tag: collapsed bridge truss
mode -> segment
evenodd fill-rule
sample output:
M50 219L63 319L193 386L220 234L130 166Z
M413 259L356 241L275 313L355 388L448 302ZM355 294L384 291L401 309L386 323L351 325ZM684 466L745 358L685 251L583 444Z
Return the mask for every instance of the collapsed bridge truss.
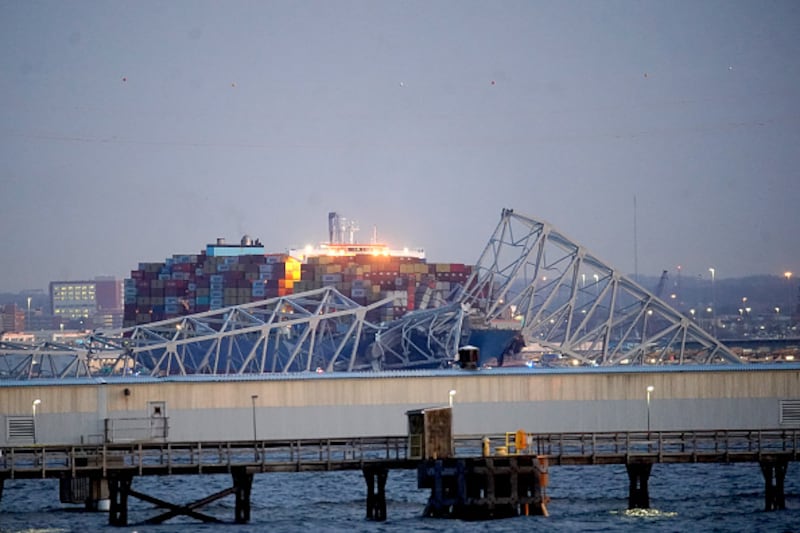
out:
M385 325L367 321L369 311L391 303L392 299L381 300L368 306L362 306L345 297L332 286L306 292L107 332L94 332L76 346L47 343L36 345L5 343L0 346L0 379L58 378L120 375L230 375L295 372L320 372L407 369L441 365L456 353L461 341L459 337L462 309L458 304L417 313Z
M742 363L739 357L690 319L620 272L612 268L549 224L504 209L499 223L482 254L466 286L462 301L471 308L479 310L489 325L493 320L510 317L519 321L521 332L528 346L559 353L583 364L598 366L629 364Z
M37 345L0 342L0 379L58 378L113 375L231 375L285 372L321 372L426 368L449 365L475 325L492 329L501 320L516 326L530 349L558 353L577 363L590 366L742 363L734 353L688 318L548 224L504 209L501 219L462 290L438 308L416 311L387 324L368 321L369 312L391 302L390 298L363 307L330 287L118 330L92 333L75 346L48 342Z

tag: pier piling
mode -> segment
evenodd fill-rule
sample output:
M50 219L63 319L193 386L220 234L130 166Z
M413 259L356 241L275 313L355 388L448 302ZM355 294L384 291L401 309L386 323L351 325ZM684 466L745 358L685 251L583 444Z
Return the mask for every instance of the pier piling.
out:
M388 469L381 466L375 467L367 467L363 469L363 473L367 487L367 519L377 521L385 521L387 517L385 491L385 486L388 475Z
M235 522L238 524L249 523L251 511L251 503L250 498L253 479L253 473L247 471L245 468L234 470L232 474L235 493Z
M626 467L630 483L629 488L629 509L649 509L649 497L648 482L652 467L652 463L640 463L638 464L627 464Z
M108 484L110 504L109 511L109 525L114 526L126 526L128 523L128 498L132 481L132 476L121 473L110 473L107 480Z
M776 460L774 461L761 461L760 464L765 483L765 511L786 510L784 488L784 482L788 464L788 460Z

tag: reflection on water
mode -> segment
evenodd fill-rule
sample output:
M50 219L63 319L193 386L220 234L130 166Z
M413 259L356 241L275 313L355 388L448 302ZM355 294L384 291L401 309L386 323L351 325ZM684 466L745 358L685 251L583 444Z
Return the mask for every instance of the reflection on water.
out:
M657 509L627 509L621 512L628 517L651 518L670 518L679 516L677 512L671 512L661 511ZM611 511L611 514L618 514L618 511Z

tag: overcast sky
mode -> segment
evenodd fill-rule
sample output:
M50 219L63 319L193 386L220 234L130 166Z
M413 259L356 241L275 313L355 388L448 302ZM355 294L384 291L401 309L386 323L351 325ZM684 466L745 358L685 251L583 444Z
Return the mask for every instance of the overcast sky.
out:
M637 203L639 273L655 275L682 265L684 274L708 276L712 266L718 278L800 270L800 6L797 1L345 1L0 1L0 6L0 233L0 291L46 287L49 281L111 275L127 278L138 263L198 252L219 236L235 242L247 232L275 252L327 240L327 212L336 211L361 223L360 241L368 242L375 226L382 242L426 248L429 261L475 263L505 208L549 222L621 271L634 272L634 195Z

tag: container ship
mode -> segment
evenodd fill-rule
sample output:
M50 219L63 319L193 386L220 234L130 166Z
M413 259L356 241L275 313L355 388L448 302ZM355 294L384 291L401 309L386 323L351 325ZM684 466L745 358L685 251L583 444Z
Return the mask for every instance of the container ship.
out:
M356 225L333 211L328 217L329 239L327 243L271 254L259 240L246 235L237 243L229 243L220 238L195 255L174 255L163 262L140 263L125 282L124 326L129 327L332 286L358 304L366 306L390 298L391 304L371 310L366 319L377 324L391 323L412 313L451 305L472 274L472 266L460 263L428 263L423 249L394 249L373 239L371 243L356 243ZM463 332L464 343L478 347L482 364L503 364L503 355L515 343L516 333L513 327L484 324L473 317Z

